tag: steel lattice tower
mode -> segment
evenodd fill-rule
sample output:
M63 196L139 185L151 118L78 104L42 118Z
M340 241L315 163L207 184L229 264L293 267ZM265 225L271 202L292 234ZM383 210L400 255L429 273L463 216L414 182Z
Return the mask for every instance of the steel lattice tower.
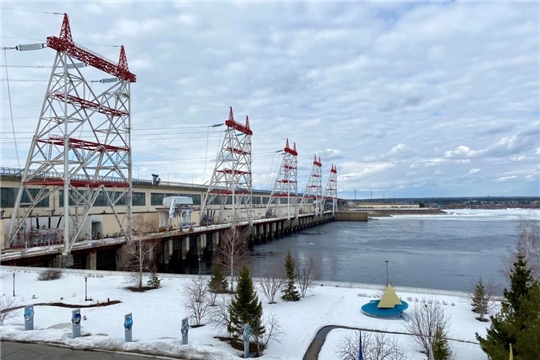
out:
M247 220L251 225L252 221L252 177L251 166L252 162L251 145L252 129L251 131L247 115L245 126L234 120L232 107L230 107L228 120L224 123L227 127L222 145L217 160L200 213L200 225L230 222L224 218L225 205L229 204L233 208L231 221L234 225L238 220ZM209 205L219 205L218 215L215 217L215 209L209 209Z
M282 199L287 199L287 218L291 219L291 213L293 218L297 216L297 209L298 205L297 198L298 194L297 187L297 155L298 155L295 142L291 149L287 138L285 148L283 149L284 153L279 173L276 178L266 210L266 217L277 217L277 208L281 203Z
M313 202L314 206L315 215L318 215L322 213L322 164L320 159L315 154L311 174L301 201L301 207L309 203Z
M324 200L324 210L331 210L334 214L337 209L337 168L335 165L331 165L330 176L328 180L323 198ZM332 204L327 204L329 200Z
M36 130L32 141L15 204L14 211L9 230L9 244L21 246L31 228L32 212L40 201L48 198L50 194L58 193L64 208L63 215L63 227L64 255L68 255L74 242L87 236L82 231L90 211L97 199L109 206L127 240L131 240L132 169L130 101L130 84L136 82L136 76L129 71L125 51L122 45L118 64L75 43L72 38L68 17L65 13L59 37L53 36L47 38L47 46L57 51ZM101 94L92 89L79 68L89 66L113 76L113 78L99 80L106 88Z

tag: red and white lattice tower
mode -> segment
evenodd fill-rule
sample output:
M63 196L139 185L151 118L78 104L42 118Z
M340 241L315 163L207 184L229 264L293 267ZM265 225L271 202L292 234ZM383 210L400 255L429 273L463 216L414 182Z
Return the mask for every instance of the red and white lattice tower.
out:
M324 211L332 211L334 214L337 210L337 168L335 165L331 165L330 176L327 183L323 197L324 201Z
M227 127L222 145L217 160L200 213L200 224L204 225L230 222L234 224L242 220L247 220L251 226L252 220L252 176L251 167L252 163L251 144L251 137L252 133L247 115L245 126L234 120L232 107L230 107L229 118L225 123ZM225 218L225 205L230 205L232 212L229 219ZM211 205L219 205L218 209L210 208Z
M298 194L297 187L297 155L298 155L295 142L291 149L287 138L283 157L279 173L278 173L266 210L266 217L277 217L278 213L277 208L283 203L282 199L286 199L287 209L287 218L296 217L298 204L297 199Z
M23 239L31 227L32 212L39 203L51 194L58 193L64 207L62 219L64 255L68 255L75 241L90 236L82 231L89 227L88 215L97 199L108 204L127 240L131 240L132 169L130 101L130 84L136 82L136 76L129 71L125 52L122 45L118 64L75 43L72 38L68 17L65 13L59 37L53 36L47 38L47 46L57 51L36 130L31 145L17 198L9 231L9 243L15 245ZM91 87L81 71L84 66L94 68L114 77L98 81L106 88L100 93Z
M314 204L314 212L316 216L322 213L322 201L323 203L322 194L322 164L320 159L315 154L313 164L312 171L302 198L300 206L302 208L306 205L312 203Z

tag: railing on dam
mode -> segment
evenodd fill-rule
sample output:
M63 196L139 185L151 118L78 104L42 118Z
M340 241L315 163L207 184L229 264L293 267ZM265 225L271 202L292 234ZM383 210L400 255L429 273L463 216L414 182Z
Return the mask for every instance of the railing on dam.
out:
M0 256L0 261L2 262L20 259L24 258L55 254L62 254L64 248L64 244L55 244L39 246L31 246L27 242L27 248L22 248L2 249ZM231 223L224 223L210 225L193 227L188 230L181 229L156 233L152 233L145 236L143 240L156 240L198 235L208 233L229 229L232 225ZM86 250L110 246L127 244L125 237L110 237L96 240L84 240L76 242L72 247L72 251ZM280 217L274 218L262 218L252 220L251 224L256 226L261 225L282 222L289 220L294 220L294 218ZM246 220L238 221L237 225L241 227L249 226L250 222ZM297 218L316 218L314 214L301 214ZM328 220L328 217L332 218L331 212L325 212L325 216Z

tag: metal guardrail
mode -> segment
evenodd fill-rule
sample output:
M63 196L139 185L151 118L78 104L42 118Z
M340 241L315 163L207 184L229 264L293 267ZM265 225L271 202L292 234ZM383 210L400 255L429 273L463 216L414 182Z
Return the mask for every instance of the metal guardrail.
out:
M27 257L48 255L53 254L61 254L64 249L64 244L54 245L28 248L24 249L4 249L0 255L0 261L6 261L15 260ZM196 234L218 230L227 229L231 227L232 223L223 223L210 225L194 227L192 231L187 231L179 232L176 230L149 234L142 240L163 238L177 235ZM125 244L126 242L125 238L121 237L119 238L107 238L96 240L84 240L73 244L72 251L95 248L112 245ZM287 217L279 217L275 218L266 218L254 219L251 223L256 224L269 223L279 221L284 221L288 219ZM243 226L248 225L250 221L238 221L238 225ZM302 214L298 217L308 217L314 214Z

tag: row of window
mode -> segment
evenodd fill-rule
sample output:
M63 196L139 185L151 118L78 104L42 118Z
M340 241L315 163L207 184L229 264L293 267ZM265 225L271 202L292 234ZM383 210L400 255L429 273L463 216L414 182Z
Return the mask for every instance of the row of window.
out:
M18 192L18 188L0 188L0 206L3 208L12 208L15 206L15 202ZM28 193L24 192L21 199L21 206L26 206L33 198L39 194L40 189L27 189ZM49 199L48 195L35 206L37 207L49 207ZM44 191L48 193L48 189ZM29 192L30 196L28 196Z
M107 194L117 206L122 206L126 205L124 192L115 192L109 191L106 193L100 190L94 203L94 206L109 206L109 201L107 198ZM0 206L3 208L14 208L16 199L19 188L6 188L2 187L0 190ZM25 206L31 201L30 196L33 198L39 194L40 189L35 189L31 188L24 192L21 201L21 206ZM133 206L146 206L146 197L144 192L133 192L133 198L132 202ZM49 207L53 205L49 200L49 195L46 195L35 207ZM63 207L64 201L64 193L63 189L59 189L59 207ZM75 205L74 197L76 194L72 189L69 201L70 206ZM83 194L85 190L79 190L79 194ZM44 190L48 193L47 189Z
M125 206L125 195L121 192L108 191L107 193L101 191L98 195L93 206L109 206L109 202L107 194L116 205L121 206ZM163 193L150 193L150 206L159 206L163 204L163 198L170 196L180 196L191 197L195 206L200 206L202 198L199 194ZM1 202L0 206L3 208L14 208L18 188L7 188L1 187ZM132 206L146 206L146 193L142 192L132 192ZM269 196L252 196L252 204L257 205L266 205L269 200ZM36 207L50 207L49 196L46 196ZM63 189L59 189L59 207L63 207L64 201L64 194ZM30 199L26 192L22 196L21 205L30 202ZM32 197L36 196L39 192L39 189L27 189ZM73 196L77 194L71 189L71 195L69 200L70 205L74 205ZM221 202L218 196L212 202L215 206ZM280 204L287 204L287 198L280 198ZM226 204L232 204L232 197L228 196ZM83 194L85 190L79 190L79 193Z

